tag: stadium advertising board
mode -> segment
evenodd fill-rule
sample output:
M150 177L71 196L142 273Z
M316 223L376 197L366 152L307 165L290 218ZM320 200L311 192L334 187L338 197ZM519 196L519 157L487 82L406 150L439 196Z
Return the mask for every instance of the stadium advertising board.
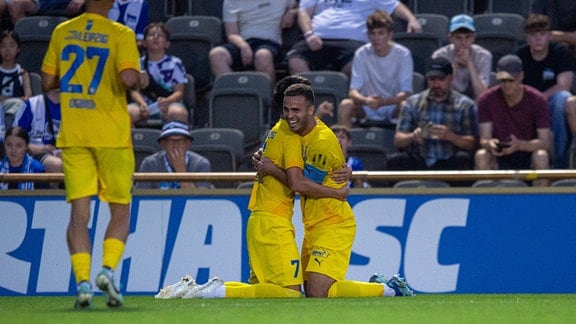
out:
M573 194L561 193L473 194L352 194L349 199L357 218L358 228L347 278L365 281L374 271L386 274L401 273L418 293L574 293L576 289L576 216L576 200ZM123 281L125 294L154 294L162 287L177 281L186 274L191 274L200 283L216 275L228 281L246 281L249 273L245 241L245 225L250 212L246 210L248 195L173 196L135 196L132 207L131 231L121 267L116 271ZM63 196L0 196L0 295L67 295L75 292L65 237L70 208ZM91 236L101 243L109 216L108 206L94 199L92 206L93 214L89 223ZM93 246L93 276L101 263L101 245ZM302 241L301 212L296 208L294 218L298 234L297 241Z

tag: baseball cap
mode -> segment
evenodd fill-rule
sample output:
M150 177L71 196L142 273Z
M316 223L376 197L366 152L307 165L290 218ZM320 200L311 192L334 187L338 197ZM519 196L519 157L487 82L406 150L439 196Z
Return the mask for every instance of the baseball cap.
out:
M453 16L450 22L450 26L449 31L452 32L462 28L465 29L475 32L474 20L471 16L463 14Z
M505 55L498 61L496 70L497 72L496 76L497 80L503 80L507 79L516 80L519 76L519 75L523 70L523 64L520 58L516 55Z
M169 121L164 124L162 128L162 131L158 139L158 141L159 141L164 138L171 136L178 135L184 136L190 139L191 140L193 140L193 138L190 134L188 127L188 125L182 122L178 121Z
M433 59L429 68L425 76L426 78L431 77L442 77L442 78L453 73L452 64L449 60L443 57L438 57Z

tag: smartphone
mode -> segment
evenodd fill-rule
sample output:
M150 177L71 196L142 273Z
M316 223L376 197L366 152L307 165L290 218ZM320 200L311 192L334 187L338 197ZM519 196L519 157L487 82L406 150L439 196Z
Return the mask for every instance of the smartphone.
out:
M510 147L510 144L505 142L500 142L496 143L497 148L497 152L501 152L504 148L506 148Z

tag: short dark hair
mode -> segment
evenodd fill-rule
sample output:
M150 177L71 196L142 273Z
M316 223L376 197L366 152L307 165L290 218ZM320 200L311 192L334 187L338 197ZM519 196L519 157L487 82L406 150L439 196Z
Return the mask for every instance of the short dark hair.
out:
M530 14L525 22L524 28L524 32L528 34L533 33L545 31L552 31L550 20L548 16L540 14Z
M380 10L377 10L368 17L366 23L367 28L369 31L376 28L383 28L389 31L392 31L394 22L392 17L384 11Z
M25 140L25 143L28 145L30 141L28 132L23 128L18 126L13 126L15 127L10 127L6 132L5 136L4 141L5 142L8 136L14 136L19 137Z
M311 86L306 84L298 83L299 84L294 84L289 86L284 93L284 96L303 96L307 102L311 105L314 105L314 94Z
M288 87L294 84L302 84L311 85L310 81L306 78L302 76L298 75L289 75L277 82L273 90L273 98L275 103L281 108L283 105L284 93Z

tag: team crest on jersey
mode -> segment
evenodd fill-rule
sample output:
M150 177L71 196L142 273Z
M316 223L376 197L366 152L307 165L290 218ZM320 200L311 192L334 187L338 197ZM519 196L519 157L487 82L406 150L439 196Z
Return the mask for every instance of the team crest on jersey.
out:
M274 139L276 135L276 131L270 131L267 137L267 138L272 139Z

